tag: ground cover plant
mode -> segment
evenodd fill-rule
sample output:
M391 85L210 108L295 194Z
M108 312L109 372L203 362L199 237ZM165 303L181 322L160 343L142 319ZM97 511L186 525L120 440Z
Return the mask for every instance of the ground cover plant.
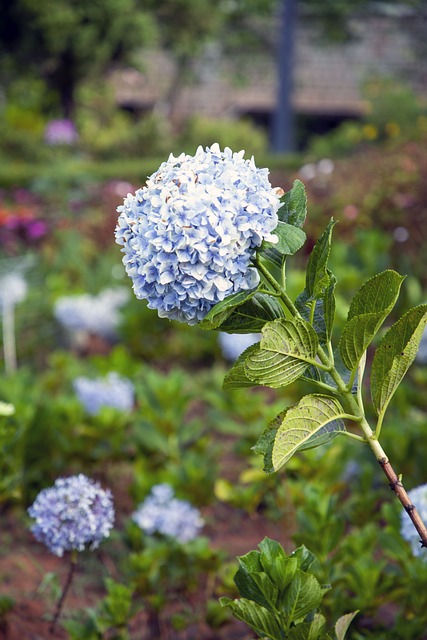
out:
M329 446L301 450L278 473L264 474L263 465L282 455L285 416L276 424L285 407L300 407L300 397L330 398L334 407L339 400L330 370L314 375L318 358L292 386L276 386L294 354L276 354L270 368L276 380L265 379L258 361L246 371L243 361L268 345L268 320L277 331L287 330L288 343L299 338L299 356L307 357L305 342L296 328L290 335L292 317L280 300L280 294L262 268L259 289L249 289L238 302L225 296L196 325L156 319L158 314L133 297L111 241L115 221L97 233L102 217L84 204L76 215L54 226L55 241L65 250L54 254L52 237L45 237L35 264L21 273L28 281L27 297L15 302L17 364L1 380L2 489L5 543L0 565L3 579L1 635L11 638L29 635L28 618L37 618L41 635L47 637L66 586L70 555L56 559L30 536L31 519L23 511L60 477L83 473L112 491L116 516L114 529L99 548L83 550L54 628L56 637L87 638L202 638L297 637L422 638L427 624L422 594L427 580L423 559L413 554L413 539L418 554L423 552L408 515L403 539L401 510L381 475L368 446L344 435L340 424L319 433L334 440ZM302 239L306 231L311 240L286 260L286 294L301 309L297 329L312 322L328 355L327 339L337 346L354 293L359 306L370 286L377 294L387 277L381 318L397 295L400 279L390 269L376 234L365 234L351 257L343 244L332 243L332 224L318 234L307 280L302 268L314 242L309 219L301 229L305 202L303 184L296 182L276 214L296 217L280 221L279 229ZM427 422L423 398L425 374L421 351L392 397L380 440L408 488L425 483L424 456L419 437ZM281 284L284 234L279 242L255 248L260 263ZM225 365L237 356L221 352L220 336L225 328L237 346L240 335L253 340L227 375ZM365 392L375 359L370 345L364 379L364 415L370 424L377 422L376 406ZM393 326L412 304L423 302L416 290L403 296L384 323ZM340 362L338 372L360 409L360 376ZM161 503L152 503L154 487L163 487L169 511L176 517L177 528L165 530ZM43 313L51 330L39 344L27 327L35 313ZM21 584L14 582L19 572L28 579L30 557L37 563L24 609ZM47 273L47 297L42 306L33 307L34 286ZM180 540L179 515L196 523L191 540ZM310 285L323 301L312 300L313 317L303 311ZM361 272L368 279L377 268L381 275L357 295ZM361 319L358 312L355 332L377 325L380 318ZM322 310L332 308L332 287L336 304L333 326L322 320ZM110 288L127 290L121 304L108 292ZM414 502L425 519L422 485ZM381 327L373 343L378 350L388 334ZM365 437L345 421L350 434ZM7 549L20 550L14 562ZM331 268L340 283L334 289ZM233 621L232 609L245 622ZM31 358L40 347L43 357ZM395 367L401 371L399 350Z

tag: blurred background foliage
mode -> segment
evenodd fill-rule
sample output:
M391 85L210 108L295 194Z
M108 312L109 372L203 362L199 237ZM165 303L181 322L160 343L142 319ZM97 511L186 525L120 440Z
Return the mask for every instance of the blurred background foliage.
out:
M197 80L195 61L220 40L223 53L237 58L241 75L232 80L242 84L257 50L274 57L276 42L270 31L278 23L280 3L269 0L236 0L232 2L124 0L54 3L49 0L8 0L2 4L0 40L0 275L19 269L29 284L27 298L15 308L18 370L10 375L0 372L0 401L15 404L15 415L0 418L0 515L19 519L37 492L61 474L84 472L109 484L119 497L118 518L126 531L106 545L121 580L137 585L151 616L158 617L178 590L186 605L174 619L175 633L194 623L194 611L215 628L229 622L215 605L216 595L234 594L230 566L219 561L218 547L229 557L246 552L245 527L255 526L259 540L268 531L278 532L287 551L303 542L318 556L318 578L334 587L325 597L328 620L360 607L350 639L409 640L425 637L427 566L412 557L409 546L399 537L400 513L368 452L357 444L337 442L329 448L305 452L290 461L284 474L267 476L251 448L267 422L297 399L300 389L222 391L221 384L228 363L215 334L160 319L131 295L121 311L117 335L110 341L92 334L77 342L57 321L54 310L60 296L97 293L113 285L130 289L114 239L117 206L151 174L170 153L192 152L214 142L255 155L257 166L269 166L272 185L289 189L297 176L305 183L309 198L308 242L289 270L288 285L292 298L303 289L306 256L331 217L338 219L330 265L338 280L336 329L344 323L350 299L364 279L390 266L407 275L393 319L410 306L426 302L427 204L427 111L425 99L404 79L372 74L359 89L367 109L320 134L305 115L296 113L298 148L290 154L271 154L269 130L249 116L218 118L199 110L178 124L175 110L180 92ZM424 433L427 427L426 397L427 365L420 361L412 367L390 410L384 429L384 447L410 487L426 481ZM208 540L184 550L140 538L128 523L129 513L157 482L170 482L178 493L203 509ZM138 114L119 105L108 71L130 65L144 75L152 48L168 51L176 63L163 99L155 108ZM421 26L426 23L423 2L301 2L299 19L316 21L321 47L354 38L352 18L376 7L415 12ZM77 376L97 377L113 370L133 380L136 391L136 409L126 414L108 407L90 417L74 395L72 383ZM100 634L123 621L114 608L121 601L126 612L132 593L106 582L96 618ZM209 604L199 609L182 596L202 573ZM70 622L69 637L93 637L94 610ZM55 141L45 135L52 121L67 122ZM418 52L423 48L422 28L412 36ZM187 586L184 568L193 562ZM132 552L132 564L121 560Z

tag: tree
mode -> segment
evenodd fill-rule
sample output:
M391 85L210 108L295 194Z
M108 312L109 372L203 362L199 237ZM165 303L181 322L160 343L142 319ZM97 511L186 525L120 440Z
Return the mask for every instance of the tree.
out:
M72 117L75 105L75 91L80 82L89 76L104 73L111 63L128 60L132 53L150 40L154 32L154 24L151 16L136 0L3 0L0 27L0 67L3 71L1 80L5 83L17 74L33 73L44 79L50 88L57 93L64 117Z

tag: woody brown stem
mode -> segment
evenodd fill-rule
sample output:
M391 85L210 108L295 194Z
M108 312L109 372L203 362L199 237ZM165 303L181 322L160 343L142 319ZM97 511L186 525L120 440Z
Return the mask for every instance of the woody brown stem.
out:
M412 503L401 481L401 477L396 474L389 460L386 458L379 459L378 461L389 481L390 488L394 491L411 520L421 539L420 540L421 547L427 548L427 528L421 518L416 508Z
M55 631L56 625L61 613L64 602L67 594L71 585L76 568L77 564L77 558L72 554L68 575L61 595L57 604L55 614L51 625L49 630L52 635Z

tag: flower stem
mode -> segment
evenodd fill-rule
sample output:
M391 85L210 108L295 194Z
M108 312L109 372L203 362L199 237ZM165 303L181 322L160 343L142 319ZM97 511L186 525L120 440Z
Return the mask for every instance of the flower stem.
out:
M327 355L320 345L317 352L319 360L329 372L329 374L337 386L336 394L340 395L350 414L354 415L364 434L363 440L367 442L386 476L392 489L410 518L421 539L421 546L427 548L427 529L416 508L411 502L402 482L401 476L396 474L385 452L379 442L377 437L381 428L381 421L375 434L366 419L362 401L361 386L365 362L362 360L359 369L358 390L356 399L351 391L351 387L347 386L335 367L331 354ZM280 296L286 307L293 317L301 318L301 315L283 287L277 282L260 260L256 258L256 265L260 272L268 283Z
M3 330L3 344L5 367L6 374L10 375L16 372L17 368L16 347L14 319L14 304L6 304L3 308L2 318Z
M63 588L61 595L57 603L53 620L49 630L51 635L55 632L56 626L62 610L64 602L70 588L75 572L77 565L77 554L72 552L71 557L70 565L66 581Z

